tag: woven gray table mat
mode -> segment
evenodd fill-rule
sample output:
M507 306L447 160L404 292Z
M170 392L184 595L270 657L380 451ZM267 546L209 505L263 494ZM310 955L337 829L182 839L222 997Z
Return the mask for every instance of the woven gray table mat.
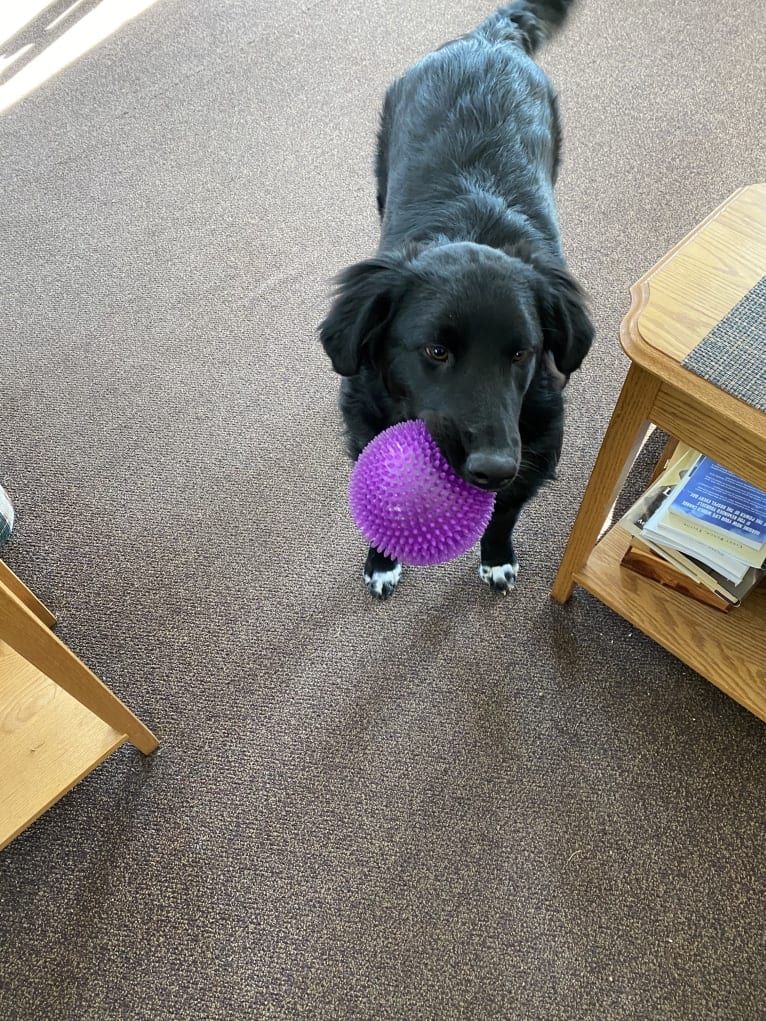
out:
M682 362L683 366L761 411L766 412L766 277L765 275L697 345Z

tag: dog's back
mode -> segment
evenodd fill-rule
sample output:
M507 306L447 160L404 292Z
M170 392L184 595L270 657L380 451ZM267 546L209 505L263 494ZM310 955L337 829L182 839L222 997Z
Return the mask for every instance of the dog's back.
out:
M572 0L517 0L498 9L470 33L448 43L423 58L389 87L382 110L376 165L378 204L382 219L380 249L397 248L428 226L431 236L460 230L462 238L492 245L504 244L506 231L493 230L498 219L507 221L512 210L521 210L519 226L532 221L538 237L548 241L558 255L558 230L552 192L558 170L560 134L556 97L546 75L530 57L564 19ZM423 224L423 208L431 208L431 224ZM463 216L454 199L463 196Z

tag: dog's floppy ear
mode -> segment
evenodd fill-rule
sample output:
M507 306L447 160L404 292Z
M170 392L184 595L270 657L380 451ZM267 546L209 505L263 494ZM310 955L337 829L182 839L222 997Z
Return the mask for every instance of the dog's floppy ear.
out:
M358 263L344 270L336 280L337 288L334 303L328 315L319 327L320 340L336 372L343 376L356 375L366 357L371 363L374 356L375 342L381 338L391 318L406 279L405 260L397 256L379 256Z
M534 262L538 277L537 288L539 313L543 332L544 348L551 353L559 371L566 377L580 367L591 346L594 332L582 290L568 271L558 264Z

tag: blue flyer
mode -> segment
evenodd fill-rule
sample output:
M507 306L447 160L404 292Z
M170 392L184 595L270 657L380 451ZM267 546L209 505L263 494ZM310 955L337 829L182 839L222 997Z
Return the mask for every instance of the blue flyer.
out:
M678 488L670 503L672 510L722 531L750 547L758 549L766 543L766 494L708 458L703 456L684 482Z

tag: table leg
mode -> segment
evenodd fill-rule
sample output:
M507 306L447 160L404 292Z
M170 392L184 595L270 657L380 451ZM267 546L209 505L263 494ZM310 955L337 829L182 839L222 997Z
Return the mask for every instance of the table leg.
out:
M560 603L566 602L571 596L574 586L574 575L585 563L613 506L651 425L650 414L661 380L632 363L629 370L595 464L551 591L553 598Z

